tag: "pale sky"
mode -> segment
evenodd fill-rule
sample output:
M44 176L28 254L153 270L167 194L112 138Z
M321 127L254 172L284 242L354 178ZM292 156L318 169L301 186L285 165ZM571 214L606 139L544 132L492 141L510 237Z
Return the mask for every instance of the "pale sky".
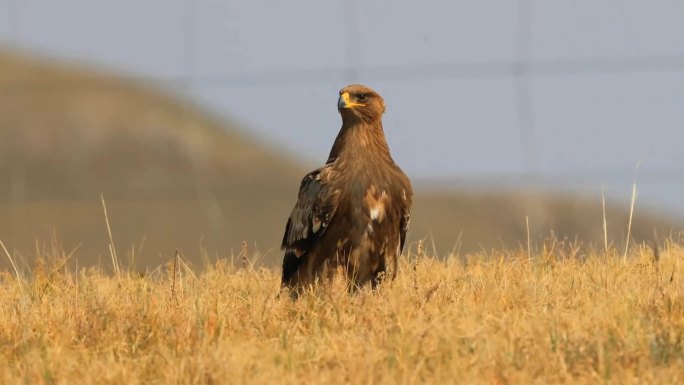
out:
M113 3L88 0L0 0L0 42L42 54L84 61L130 75L157 78L210 111L236 120L254 135L285 147L315 165L324 161L341 122L336 110L337 90L347 83L361 81L383 94L388 106L384 126L395 160L414 178L437 178L461 185L470 183L519 184L526 173L538 174L541 185L562 189L580 189L600 197L602 186L614 199L627 199L635 174L641 202L684 214L684 1L521 1L444 1L422 2L381 0L330 2L317 0L259 1L120 0ZM512 65L517 61L530 63L528 77L512 77Z

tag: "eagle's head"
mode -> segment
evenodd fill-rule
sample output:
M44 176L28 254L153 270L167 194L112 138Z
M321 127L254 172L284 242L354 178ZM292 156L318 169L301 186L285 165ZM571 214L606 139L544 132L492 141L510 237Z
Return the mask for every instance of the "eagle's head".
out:
M339 92L338 109L342 117L343 121L361 120L368 123L379 121L385 111L384 99L376 92L372 89L364 85L358 84L353 84L342 88Z

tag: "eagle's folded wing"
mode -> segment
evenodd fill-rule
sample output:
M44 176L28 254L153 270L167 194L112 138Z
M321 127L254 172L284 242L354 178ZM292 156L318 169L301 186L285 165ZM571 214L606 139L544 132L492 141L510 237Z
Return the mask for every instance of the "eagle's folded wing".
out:
M336 211L338 203L338 192L331 188L330 174L324 172L320 168L306 175L301 183L297 202L287 222L281 248L293 251L298 256L306 252L316 239L320 237L326 230Z

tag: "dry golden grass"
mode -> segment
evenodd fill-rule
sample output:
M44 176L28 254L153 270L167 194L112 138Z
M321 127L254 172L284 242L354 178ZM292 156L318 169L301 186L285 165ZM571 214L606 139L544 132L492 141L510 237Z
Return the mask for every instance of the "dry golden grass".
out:
M253 269L246 260L218 260L199 273L173 261L142 277L124 272L119 280L98 270L67 271L58 252L37 260L30 275L19 279L11 272L0 276L0 383L103 384L370 383L482 383L665 384L684 383L684 262L684 243L670 240L661 245L659 254L644 246L633 247L625 262L620 251L597 252L564 242L548 241L529 259L527 250L493 252L442 261L419 254L403 261L398 278L374 292L365 289L354 295L321 287L294 302L283 296L278 298L279 273L271 269Z

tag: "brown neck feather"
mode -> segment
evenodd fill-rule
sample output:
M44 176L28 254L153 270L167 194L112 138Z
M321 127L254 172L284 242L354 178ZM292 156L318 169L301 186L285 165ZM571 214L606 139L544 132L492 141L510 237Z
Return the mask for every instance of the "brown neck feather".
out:
M360 120L350 122L345 119L331 150L327 163L332 162L339 158L352 161L359 159L393 162L384 133L381 120L377 120L372 122L367 122Z

